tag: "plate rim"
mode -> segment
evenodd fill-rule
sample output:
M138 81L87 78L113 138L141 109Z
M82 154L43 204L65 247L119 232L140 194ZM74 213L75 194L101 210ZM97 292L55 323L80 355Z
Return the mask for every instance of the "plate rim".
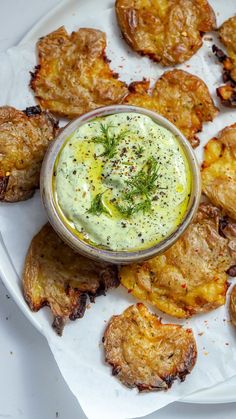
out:
M19 45L29 42L35 42L38 38L37 32L41 32L40 29L47 25L55 16L57 14L61 12L70 6L77 3L86 0L62 0L53 7L44 15L38 20L36 24L32 26L28 32L23 36L18 44ZM197 404L211 404L236 403L236 394L234 398L230 397L224 397L224 399L214 399L214 395L203 398L198 398L199 394L204 394L208 392L214 392L214 388L218 388L224 385L224 382L223 382L207 389L200 390L184 398L177 401L178 402L190 403ZM19 299L7 278L7 277L0 264L0 275L3 282L5 286L12 296L15 302L18 306L25 316L36 329L45 337L43 329L41 325L25 305L23 301ZM10 259L7 255L3 245L4 244L0 243L0 258L2 257L1 253L5 252L5 258L9 260L4 262L9 264L10 268L14 270Z
M12 286L11 282L7 278L6 270L11 272L15 276L16 280L20 280L19 276L18 276L12 263L10 257L7 252L5 244L2 238L0 232L0 262L1 260L0 269L0 277L4 285L11 295L14 301L20 309L21 311L34 327L45 337L42 326L32 314L33 314L29 309L24 299L24 298L20 299ZM22 296L23 297L23 293Z

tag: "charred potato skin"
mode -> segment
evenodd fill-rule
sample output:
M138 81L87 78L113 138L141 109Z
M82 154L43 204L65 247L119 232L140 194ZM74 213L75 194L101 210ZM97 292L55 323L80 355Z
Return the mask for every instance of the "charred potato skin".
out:
M230 251L228 239L219 234L219 224L221 217L220 211L211 205L201 204L198 213L193 222L178 241L162 255L140 264L120 268L120 279L122 284L138 299L149 302L163 312L177 318L187 318L199 313L207 312L217 308L225 303L228 285L226 271L235 263Z
M128 96L124 99L124 103L143 107L159 113L168 119L181 130L193 147L199 146L199 140L196 135L202 128L203 122L212 121L219 111L215 106L208 89L206 85L200 78L182 70L173 70L165 72L161 78L156 83L153 89L150 91L150 84L147 80L132 83L129 88L130 92Z
M222 105L232 108L236 107L236 66L233 60L229 57L219 48L215 45L213 45L212 49L217 58L223 67L223 80L226 84L221 86L216 89L217 96L220 98Z
M219 30L219 35L220 41L224 44L231 59L236 63L236 15L230 18L222 24Z
M29 248L25 261L23 276L23 290L25 299L32 311L38 311L44 306L49 306L54 317L53 327L59 335L61 335L65 324L68 319L73 321L84 316L88 296L92 302L99 295L105 295L106 291L111 287L117 287L119 284L117 272L117 268L112 265L97 263L77 254L60 239L49 224L47 223L33 239Z
M231 292L230 297L230 304L229 308L231 320L233 325L236 327L236 286L235 284Z
M206 0L160 0L156 3L151 0L116 0L115 6L118 23L124 38L134 51L142 55L146 55L155 61L159 62L164 66L176 65L189 59L202 45L202 33L213 30L216 26L216 20L214 12Z
M219 231L220 235L228 240L228 245L232 261L231 267L227 270L227 274L232 277L236 277L236 222L235 222L227 216L225 216L220 219L219 224Z
M214 138L209 141L205 147L204 161L202 165L202 184L203 192L213 204L221 208L224 213L236 221L236 123L223 129L219 134L218 138Z
M39 178L42 161L49 144L55 137L58 131L58 123L49 112L44 112L37 106L28 108L24 111L20 111L10 106L4 106L0 108L0 163L1 167L0 172L0 200L7 202L16 202L28 199L33 196L35 189L39 188Z
M112 317L105 331L103 339L106 362L111 365L113 374L125 385L130 388L137 387L140 392L144 392L166 390L172 386L174 380L179 379L184 382L186 375L190 373L195 364L197 356L197 349L194 337L191 330L182 328L182 326L170 324L162 324L160 319L150 312L142 303L131 306L120 315Z
M61 27L50 34L40 39L37 45L39 60L39 64L32 75L30 86L34 90L36 98L43 109L48 109L54 114L72 119L92 110L102 106L120 103L127 92L126 84L118 80L118 75L110 69L108 60L105 53L106 45L106 35L102 31L91 29L80 29L70 35L66 32L65 28Z
M236 86L224 85L217 88L217 95L220 99L222 104L227 107L232 108L236 108Z
M233 16L223 23L219 30L219 36L220 40L226 48L227 52L229 56L226 55L221 49L214 45L213 47L213 51L223 67L223 81L228 84L219 87L216 91L218 96L221 100L222 104L227 107L236 108L236 16Z

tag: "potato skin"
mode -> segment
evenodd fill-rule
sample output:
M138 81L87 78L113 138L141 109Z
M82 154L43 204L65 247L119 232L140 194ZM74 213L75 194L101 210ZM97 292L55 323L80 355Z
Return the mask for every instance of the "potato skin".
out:
M227 51L230 57L234 62L236 65L236 15L230 18L222 24L219 30L219 34L220 40L224 45L227 49Z
M82 114L102 106L120 103L123 98L127 93L127 89L126 84L116 79L119 76L111 70L105 54L106 42L106 34L98 30L83 28L69 35L63 26L39 40L37 46L39 58L39 64L32 75L31 86L35 93L37 99L43 109L48 109L54 114L72 119Z
M229 56L223 62L223 66L224 70L223 77L224 81L228 81L233 89L234 95L234 101L236 101L236 43L236 16L233 16L222 24L219 30L219 34L220 40L226 48L227 52ZM231 104L233 105L231 100ZM234 106L236 106L235 102ZM232 92L231 95L232 97Z
M219 60L223 67L223 80L226 84L217 88L217 94L220 98L223 105L228 107L235 108L236 106L236 16L233 16L223 23L219 29L219 36L220 40L226 48L228 56L220 49L214 45L213 47L213 51Z
M236 123L223 129L219 134L218 138L214 138L209 141L205 147L204 160L202 167L202 186L203 192L209 199L212 203L222 209L225 214L226 214L234 220L236 220Z
M236 108L236 86L227 85L223 85L216 89L217 95L220 99L222 104L223 105L230 108Z
M206 0L116 0L115 6L118 23L122 33L126 41L135 51L142 55L146 55L165 66L170 66L185 62L192 57L202 45L202 33L216 29L216 20L214 12Z
M55 137L58 131L58 122L47 112L42 112L39 107L34 107L28 108L24 111L20 111L12 107L4 106L0 108L0 200L7 202L16 202L25 200L31 197L39 186L39 178L42 161L49 144Z
M25 298L32 311L38 311L44 306L49 306L54 317L53 327L60 336L63 330L64 325L67 319L74 320L83 316L85 311L87 296L94 302L95 297L105 293L111 287L118 286L117 270L115 266L109 265L105 263L101 264L86 258L76 253L60 239L49 224L46 224L33 239L29 248L25 261L23 276L23 289Z
M230 315L232 323L236 328L236 286L235 284L231 292L230 299Z
M172 70L164 73L160 79L158 79L153 89L150 91L150 84L148 81L136 82L130 85L130 94L124 99L124 103L143 107L155 111L168 119L181 130L194 148L199 144L199 140L196 135L202 128L203 121L212 121L219 111L215 106L205 83L200 78L182 70Z
M186 318L198 313L211 311L224 304L228 286L226 272L235 262L231 254L229 246L229 240L219 234L220 211L211 205L202 204L194 220L187 230L177 242L161 256L157 256L145 262L121 268L120 277L121 282L136 298L149 302L162 311L174 317L181 318Z
M182 326L174 324L162 324L160 319L149 311L141 302L126 309L121 315L113 316L109 322L103 338L106 362L112 366L112 371L123 384L130 388L137 387L140 392L166 390L171 387L174 381L178 378L183 381L193 368L196 362L197 354L197 349L194 337L191 329L184 329Z

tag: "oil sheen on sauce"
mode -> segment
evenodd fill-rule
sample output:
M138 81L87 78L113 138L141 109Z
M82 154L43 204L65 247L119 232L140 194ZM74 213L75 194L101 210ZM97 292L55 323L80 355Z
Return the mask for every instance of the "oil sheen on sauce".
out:
M96 119L79 127L67 140L58 157L55 167L53 183L55 199L61 213L69 226L81 239L101 248L105 248L115 251L126 251L146 249L158 243L169 236L183 220L188 206L192 181L189 166L183 150L175 136L168 130L154 122L150 117L135 113L119 113Z

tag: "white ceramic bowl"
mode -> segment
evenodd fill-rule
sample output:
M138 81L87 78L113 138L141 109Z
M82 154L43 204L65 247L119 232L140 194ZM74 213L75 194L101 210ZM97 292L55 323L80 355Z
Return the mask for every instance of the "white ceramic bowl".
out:
M165 118L154 112L142 108L126 105L114 105L100 108L83 115L69 123L60 133L53 143L50 146L47 152L42 166L40 186L42 199L50 222L55 230L64 241L76 251L86 256L95 260L105 261L117 264L126 264L140 261L148 259L162 253L168 248L173 245L178 238L182 235L192 220L197 210L199 204L201 191L200 176L199 166L193 150L190 144L179 130ZM183 220L173 233L154 246L138 251L114 251L101 249L83 241L69 229L58 212L53 191L53 175L55 164L58 154L68 137L80 126L96 118L118 113L125 113L125 112L142 114L150 117L158 124L164 127L173 133L176 137L185 153L192 175L192 188L188 207Z

